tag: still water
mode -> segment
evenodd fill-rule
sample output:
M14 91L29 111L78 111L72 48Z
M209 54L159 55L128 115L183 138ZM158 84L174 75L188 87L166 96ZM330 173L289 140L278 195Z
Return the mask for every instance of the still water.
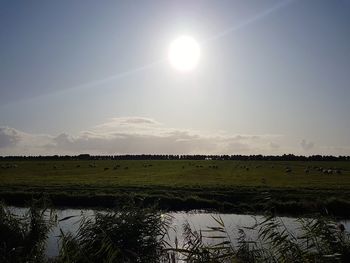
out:
M204 230L210 227L215 227L219 225L214 218L221 218L224 223L226 231L231 242L235 244L238 237L238 228L253 226L255 223L263 221L264 217L260 216L237 214L225 214L211 213L200 211L192 211L188 212L172 212L168 213L172 219L171 222L171 227L169 231L169 242L171 246L175 247L175 240L176 238L180 248L183 240L183 226L188 222L192 230ZM56 212L58 221L67 217L72 217L68 219L60 222L51 230L47 242L46 253L48 257L54 257L58 255L60 229L65 233L69 232L76 233L79 227L80 220L83 216L88 217L93 217L96 212L95 210L85 209L57 209ZM296 220L296 218L288 217L279 217L283 222L289 231L297 235L300 225ZM23 215L28 210L27 208L13 207L9 207L12 212L17 215ZM256 231L246 230L248 237L254 239L257 235ZM344 225L346 230L350 231L350 220L344 220L340 222ZM213 242L209 238L207 242ZM99 212L103 212L103 210L98 210Z

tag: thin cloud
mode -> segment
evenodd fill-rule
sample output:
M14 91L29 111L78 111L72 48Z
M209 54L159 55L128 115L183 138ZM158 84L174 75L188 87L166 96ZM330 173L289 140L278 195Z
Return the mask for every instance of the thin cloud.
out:
M12 128L6 127L0 127L0 148L10 147L16 145L20 139L21 137L18 131Z

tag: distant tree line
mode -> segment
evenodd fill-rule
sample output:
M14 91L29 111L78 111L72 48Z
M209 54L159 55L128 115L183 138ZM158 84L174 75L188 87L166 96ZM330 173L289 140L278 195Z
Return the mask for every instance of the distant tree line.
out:
M139 154L131 155L133 154L121 155L99 155L82 154L78 155L62 155L40 156L42 155L34 156L0 156L0 161L3 160L228 160L251 161L257 161L261 160L268 161L350 161L350 156L343 156L321 155L304 156L300 155L289 154L277 155L173 155L151 154Z

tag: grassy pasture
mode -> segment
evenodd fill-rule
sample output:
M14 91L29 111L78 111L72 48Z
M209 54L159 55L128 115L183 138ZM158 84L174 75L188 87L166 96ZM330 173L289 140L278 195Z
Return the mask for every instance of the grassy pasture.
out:
M14 199L27 198L29 194L47 193L59 199L65 198L69 200L76 198L89 196L91 200L95 197L108 197L135 194L150 198L166 200L170 207L179 208L174 203L181 202L186 199L185 203L196 201L196 205L190 206L185 204L183 208L216 207L223 204L232 205L237 208L243 204L248 206L263 204L260 196L267 191L273 195L275 201L282 202L312 202L316 200L323 201L330 198L340 199L350 202L350 162L313 162L283 161L211 161L167 160L157 161L125 160L115 161L111 160L83 161L20 161L12 162L4 161L0 162L0 197L7 199Z
M186 187L225 188L233 186L256 186L301 188L330 189L350 189L350 162L297 162L241 161L139 161L135 160L129 161L102 161L33 161L11 162L0 162L0 185L14 186L18 185L37 186L67 186L74 185L100 187L146 186L166 186L186 188ZM333 169L333 174L326 174L316 168ZM340 170L338 175L334 170ZM291 171L286 172L288 166Z

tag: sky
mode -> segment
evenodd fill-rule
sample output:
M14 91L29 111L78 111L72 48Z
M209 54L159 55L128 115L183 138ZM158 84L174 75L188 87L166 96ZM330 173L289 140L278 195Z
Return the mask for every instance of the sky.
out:
M88 0L34 1L0 0L0 155L105 154L257 154L350 155L350 0L289 0L147 1L94 1ZM173 40L183 35L192 36L200 45L200 59L195 69L185 72L174 69L168 59L168 50Z

